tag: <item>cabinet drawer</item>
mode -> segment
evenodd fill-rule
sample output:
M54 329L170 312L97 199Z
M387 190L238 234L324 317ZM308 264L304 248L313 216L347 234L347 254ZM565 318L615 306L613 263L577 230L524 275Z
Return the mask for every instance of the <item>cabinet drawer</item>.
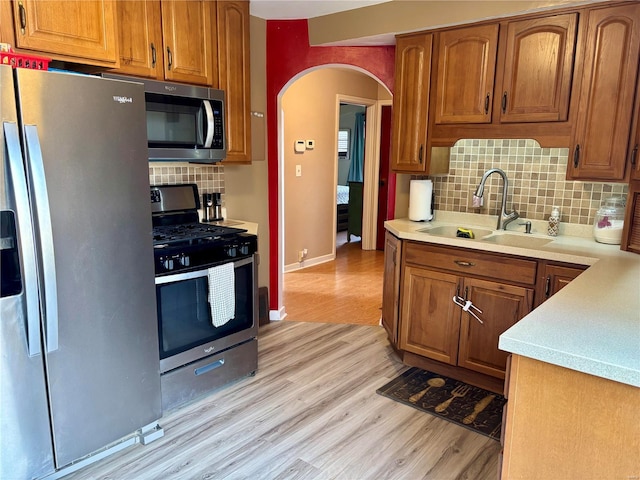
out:
M537 262L533 260L528 260L498 255L482 252L436 246L423 243L407 242L405 258L405 263L441 269L467 276L480 276L503 281L534 285L536 278Z

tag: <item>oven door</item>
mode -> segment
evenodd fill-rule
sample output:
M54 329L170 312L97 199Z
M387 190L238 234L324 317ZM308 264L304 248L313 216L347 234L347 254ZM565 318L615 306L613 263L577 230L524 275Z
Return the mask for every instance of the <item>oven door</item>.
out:
M214 326L211 319L211 310L208 302L209 290L207 269L156 278L156 286L161 374L165 372L237 345L253 338L257 335L257 282L254 258L250 257L234 262L235 308L235 317L220 327Z

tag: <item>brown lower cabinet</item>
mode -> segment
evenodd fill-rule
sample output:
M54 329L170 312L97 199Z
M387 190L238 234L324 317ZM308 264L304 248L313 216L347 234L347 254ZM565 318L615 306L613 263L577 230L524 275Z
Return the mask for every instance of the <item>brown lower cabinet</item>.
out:
M502 394L508 354L498 349L499 336L525 316L536 306L561 288L587 268L581 265L558 264L547 261L398 239L387 232L385 250L385 272L383 293L382 322L387 330L390 341L400 354L404 363L462 380ZM464 304L469 300L478 310L471 309L478 318L466 312L454 300Z
M568 479L636 479L640 473L640 435L638 431L638 406L640 402L640 390L636 387L513 354L510 371L509 399L506 416L502 472L502 479L525 478L529 480Z

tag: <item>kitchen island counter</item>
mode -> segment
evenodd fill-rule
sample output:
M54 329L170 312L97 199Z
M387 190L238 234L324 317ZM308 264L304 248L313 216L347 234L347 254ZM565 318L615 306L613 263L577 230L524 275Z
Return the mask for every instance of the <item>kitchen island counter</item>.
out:
M473 226L477 228L495 228L495 216L436 212L436 220L431 222L415 222L405 219L385 221L385 228L399 238L403 239L560 262L589 265L588 269L565 287L502 334L499 341L499 349L548 363L630 385L640 387L640 256L632 253L621 251L619 245L598 244L590 235L591 227L564 225L559 237L546 237L550 242L534 248L527 248L496 244L486 241L433 235L421 230L444 225ZM534 232L542 232L547 223L534 221ZM535 234L531 238L544 236Z

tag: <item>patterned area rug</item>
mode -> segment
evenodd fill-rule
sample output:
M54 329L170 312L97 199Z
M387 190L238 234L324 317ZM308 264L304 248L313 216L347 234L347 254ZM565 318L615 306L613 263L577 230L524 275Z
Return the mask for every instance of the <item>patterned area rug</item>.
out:
M413 367L376 391L378 394L465 427L499 441L501 432L502 410L506 401L504 396L440 375Z

